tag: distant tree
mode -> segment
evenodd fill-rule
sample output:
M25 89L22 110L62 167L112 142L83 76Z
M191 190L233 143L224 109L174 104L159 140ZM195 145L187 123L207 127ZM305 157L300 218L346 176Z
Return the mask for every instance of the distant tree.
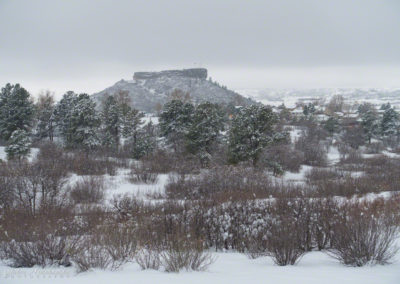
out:
M161 136L165 137L167 140L173 147L175 151L182 150L184 149L184 144L186 136L188 133L193 121L194 106L189 103L185 103L179 100L172 100L164 105L163 111L160 116L159 124Z
M53 141L54 133L54 112L55 108L54 95L49 91L45 91L39 95L38 101L36 105L36 115L37 123L36 127L35 136L40 140L44 139L49 138L50 141Z
M102 124L101 133L101 141L103 145L111 149L117 150L119 146L120 142L121 131L122 125L122 113L121 109L116 100L113 96L108 96L103 103L101 112L100 116Z
M189 103L191 100L190 94L189 92L185 92L180 89L175 89L170 93L169 98L171 101L175 100L179 100L185 103Z
M191 126L189 128L188 132L186 136L186 142L188 151L193 154L199 154L203 163L206 163L207 157L211 156L212 148L221 138L221 132L224 128L224 122L223 124L224 115L218 105L207 102L197 106L194 112Z
M344 97L340 95L334 95L329 102L326 108L327 112L331 114L335 112L342 112L345 103L344 102Z
M382 118L380 122L380 132L382 136L387 137L394 137L399 135L400 129L400 123L399 114L389 104L388 108L385 108Z
M253 105L251 106L241 108L238 114L234 118L229 133L229 160L233 163L250 160L256 165L261 154L264 148L279 140L283 139L284 135L276 131L275 126L277 122L277 117L273 112L271 108L266 106Z
M287 122L291 121L292 119L292 114L288 108L282 103L279 107L278 105L279 115L279 120L281 120Z
M30 142L29 134L26 130L20 129L16 129L12 134L5 149L5 151L7 155L7 159L10 160L17 159L19 160L25 158L30 152L30 147L31 143Z
M380 109L383 110L387 110L391 108L391 105L389 101L388 103L384 104L381 105Z
M303 113L305 116L309 116L314 114L316 110L315 107L316 106L312 103L310 103L308 104L303 106Z
M145 125L141 128L138 131L136 135L131 137L128 141L128 145L130 145L132 156L133 158L138 159L139 159L144 156L148 155L155 149L156 145L156 141L155 128L154 124L151 121ZM135 141L133 141L133 138L135 138Z
M363 103L365 104L360 105L358 109L358 112L361 119L361 125L368 143L371 143L371 139L379 132L378 115L376 111L374 106L368 103Z
M17 130L23 130L29 133L30 129L32 125L34 112L34 105L30 98L30 94L23 88L18 84L14 85L8 84L1 90L0 97L0 132L1 138L7 141L10 139L12 133Z
M334 117L329 117L323 124L324 129L329 133L332 134L338 131L340 126L338 119Z

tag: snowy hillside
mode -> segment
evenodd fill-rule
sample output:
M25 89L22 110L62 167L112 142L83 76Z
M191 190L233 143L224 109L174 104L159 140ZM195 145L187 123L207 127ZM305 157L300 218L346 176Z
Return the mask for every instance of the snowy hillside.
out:
M215 103L225 104L232 103L236 105L246 105L255 103L251 100L243 97L237 93L219 85L218 83L206 79L203 72L207 73L207 69L188 69L184 70L173 70L157 72L137 72L132 80L122 80L116 83L112 86L100 92L93 94L94 99L99 103L106 94L112 95L121 92L127 92L132 102L133 107L139 110L153 113L158 105L163 105L168 99L169 94L176 89L182 90L184 92L188 92L193 103L199 103L207 101ZM199 70L203 71L199 76L191 75L187 75L188 71Z

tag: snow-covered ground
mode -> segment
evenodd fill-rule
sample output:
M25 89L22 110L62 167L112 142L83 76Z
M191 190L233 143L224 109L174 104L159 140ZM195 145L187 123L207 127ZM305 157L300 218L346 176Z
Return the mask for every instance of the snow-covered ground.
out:
M77 274L73 268L44 268L18 269L0 266L0 283L5 284L70 284L74 283L79 284L107 284L111 283L128 284L160 283L165 284L213 283L224 284L266 283L283 284L348 284L400 284L400 266L399 262L384 266L368 266L360 268L348 267L342 265L334 259L321 252L313 252L305 255L297 265L281 267L274 264L269 257L264 257L253 260L240 253L214 253L216 260L205 272L192 272L168 273L160 271L148 270L142 271L136 263L129 263L117 271L104 271L98 270Z

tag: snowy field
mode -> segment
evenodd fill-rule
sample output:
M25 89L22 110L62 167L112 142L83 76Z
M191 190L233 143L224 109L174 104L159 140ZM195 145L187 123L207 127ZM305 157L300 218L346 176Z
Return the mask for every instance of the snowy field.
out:
M209 283L227 284L262 283L287 284L339 284L400 284L400 266L398 262L392 265L356 268L343 266L332 258L320 252L313 252L305 255L296 266L288 266L282 267L274 265L271 259L264 257L253 260L240 253L215 253L216 261L206 272L191 272L169 273L151 270L142 271L138 265L133 263L125 265L118 271L107 271L97 270L76 275L73 268L46 268L16 269L0 266L0 283L5 284L54 284L68 284L72 283L83 284L93 283L98 284L107 284L111 283L126 284L156 283L169 284L175 283L180 284L196 283L200 284Z
M212 252L216 261L204 272L190 272L170 273L152 270L141 270L137 263L127 263L116 271L92 270L87 272L79 273L73 267L63 268L57 267L11 268L0 263L0 284L20 283L39 284L68 284L72 283L83 284L94 283L98 284L107 283L161 283L165 284L180 283L230 283L266 283L331 284L343 284L347 283L356 284L400 284L400 254L397 255L393 263L388 265L366 266L361 268L349 267L344 266L333 258L322 252L309 252L294 266L278 266L268 257L263 257L256 259L250 259L246 255L234 252ZM130 183L127 178L129 171L125 170L119 170L116 176L104 176L107 187L106 196L106 205L114 195L132 194L139 198L148 199L151 194L162 193L168 180L168 174L159 175L156 183L152 185ZM281 179L285 182L304 182L304 174L313 167L303 165L298 173L287 172ZM338 160L338 154L337 149L331 147L328 157L331 165L335 164ZM69 182L73 183L83 178L82 176L72 175ZM364 198L375 198L386 194L385 193L368 195ZM36 155L38 150L34 150L32 156ZM294 131L293 136L297 136L298 132ZM0 153L4 152L4 148L0 148Z

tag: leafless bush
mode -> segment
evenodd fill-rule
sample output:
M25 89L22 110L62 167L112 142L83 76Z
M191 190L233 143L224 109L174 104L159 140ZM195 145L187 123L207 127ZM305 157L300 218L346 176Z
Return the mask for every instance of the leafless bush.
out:
M86 271L91 268L109 269L113 270L117 269L122 265L129 261L133 260L135 256L137 245L136 231L132 227L125 224L126 225L107 225L99 228L93 231L91 236L87 238L80 252L75 256L74 260L78 267L79 271Z
M305 177L308 183L313 184L317 184L318 182L335 179L339 178L343 176L343 174L337 171L329 169L317 168L313 168L305 174Z
M169 245L166 250L161 253L162 262L164 267L167 272L178 272L183 269L190 270L199 271L203 271L207 269L215 260L210 253L204 252L201 242L197 242L193 243L189 240L183 240L178 237L171 240Z
M296 229L291 220L283 219L276 224L272 224L270 234L268 241L268 253L273 259L276 264L281 266L288 265L288 264L293 265L304 255L305 251L300 248L298 235L296 233Z
M373 206L364 208L362 204L346 205L341 209L344 213L342 217L338 219L333 227L332 247L329 250L330 255L337 259L343 264L351 266L363 266L367 264L388 264L399 249L394 244L398 235L398 228L392 222L388 222L384 215L381 215L373 210Z
M263 156L262 160L270 161L274 161L281 166L283 170L287 170L293 172L298 172L300 168L301 164L305 160L304 154L300 151L292 149L292 145L278 145L267 148Z
M79 229L73 220L73 216L70 211L63 209L55 209L50 212L47 209L43 215L41 211L34 217L23 209L15 209L7 211L0 225L4 230L0 235L0 254L3 258L8 260L10 265L16 267L31 267L35 265L45 266L54 264L67 266L70 265L70 257L74 255L78 248L80 237L77 233Z
M70 152L68 156L67 162L69 166L69 170L79 175L105 175L103 174L115 175L116 173L117 163L114 159L106 157L96 157L96 158L91 155L87 153L75 152Z
M66 266L70 266L70 256L75 254L77 251L77 237L58 236L54 234L49 234L45 236L39 233L41 236L29 241L18 241L12 240L8 242L3 242L0 247L1 255L6 259L10 261L11 266L16 267L31 267L35 265L39 265L43 267L47 265L54 265L54 264Z
M111 256L103 246L98 246L88 243L86 243L78 253L74 256L73 261L77 266L78 272L83 272L87 271L92 268L108 269L112 269L113 262Z
M137 263L138 263L142 270L151 269L155 270L159 270L159 269L161 265L161 256L159 251L154 249L144 247L144 248L140 249L135 258Z
M153 171L150 167L148 167L147 163L141 163L133 166L129 174L129 181L133 183L141 183L152 184L156 183L158 178L158 174Z
M367 144L366 149L366 153L369 154L377 154L381 153L384 149L383 143L381 142L371 142L373 143Z
M102 203L104 199L104 179L99 176L91 176L83 178L79 181L74 184L70 190L70 196L76 205L77 204L98 203Z
M192 177L188 179L177 178L171 179L169 184L166 187L166 193L169 198L188 199L205 199L214 198L214 200L241 199L249 199L267 197L271 195L274 189L273 185L267 174L262 171L258 171L252 168L227 166L223 167L216 167L202 173L197 177Z

